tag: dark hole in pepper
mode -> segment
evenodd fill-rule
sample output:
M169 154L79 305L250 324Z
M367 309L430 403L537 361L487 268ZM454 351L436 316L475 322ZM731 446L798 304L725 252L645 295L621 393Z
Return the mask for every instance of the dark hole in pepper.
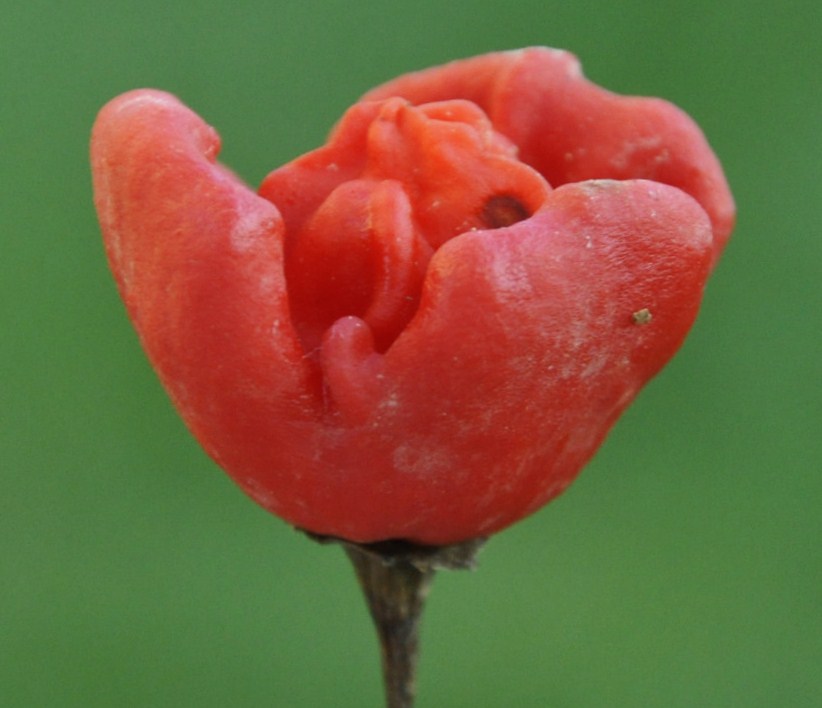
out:
M490 228L502 228L510 226L531 216L528 210L519 200L512 196L508 195L496 195L487 200L482 210L481 217L482 221Z

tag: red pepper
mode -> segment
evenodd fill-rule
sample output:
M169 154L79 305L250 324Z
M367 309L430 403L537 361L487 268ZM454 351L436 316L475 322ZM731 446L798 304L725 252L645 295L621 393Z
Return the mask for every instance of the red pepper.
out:
M616 96L587 82L572 55L554 50L533 49L486 55L399 78L371 92L346 113L324 146L272 172L256 194L217 161L219 135L174 97L157 91L137 90L111 101L98 116L91 142L95 200L112 269L141 341L181 416L208 453L261 505L302 529L361 542L394 539L442 545L492 533L535 511L567 486L597 449L615 421L641 388L676 353L697 313L705 283L733 225L734 205L718 163L696 125L678 109L660 100Z

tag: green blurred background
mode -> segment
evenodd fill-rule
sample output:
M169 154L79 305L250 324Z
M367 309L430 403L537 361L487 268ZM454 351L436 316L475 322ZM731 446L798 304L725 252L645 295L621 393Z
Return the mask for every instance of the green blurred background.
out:
M425 617L419 707L822 706L822 385L820 187L822 104L819 2L686 2L381 2L0 2L0 244L0 706L113 706L379 706L382 698L376 644L353 577L340 550L314 545L247 500L200 450L179 422L139 348L107 270L91 200L86 141L97 109L119 92L146 85L173 91L221 131L224 160L254 185L274 167L321 142L334 119L366 89L396 74L491 50L543 43L577 52L589 78L618 92L666 96L697 118L723 162L740 208L737 232L710 285L702 314L682 353L640 397L578 482L560 500L491 541L476 573L439 574Z

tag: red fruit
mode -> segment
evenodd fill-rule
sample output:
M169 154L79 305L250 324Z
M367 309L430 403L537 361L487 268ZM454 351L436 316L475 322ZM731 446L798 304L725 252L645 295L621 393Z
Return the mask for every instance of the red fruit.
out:
M371 93L347 112L326 145L271 173L257 195L216 161L220 138L198 117L171 95L143 89L117 98L101 111L91 137L95 198L112 269L143 345L182 417L209 454L260 504L300 528L361 542L394 539L441 545L492 533L531 513L563 490L594 453L621 412L677 350L696 316L706 279L733 225L734 205L715 157L690 119L664 101L618 97L586 82L570 54L535 49L483 56L397 79Z

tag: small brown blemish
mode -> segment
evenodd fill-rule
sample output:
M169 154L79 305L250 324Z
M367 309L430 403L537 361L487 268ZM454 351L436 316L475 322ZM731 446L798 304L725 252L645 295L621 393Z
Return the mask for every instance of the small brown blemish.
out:
M490 228L502 228L510 226L531 216L527 208L515 197L508 195L496 195L489 198L482 209L481 216L482 221Z
M644 308L637 311L632 314L632 319L635 324L640 325L644 325L649 324L652 320L652 314L648 308Z

